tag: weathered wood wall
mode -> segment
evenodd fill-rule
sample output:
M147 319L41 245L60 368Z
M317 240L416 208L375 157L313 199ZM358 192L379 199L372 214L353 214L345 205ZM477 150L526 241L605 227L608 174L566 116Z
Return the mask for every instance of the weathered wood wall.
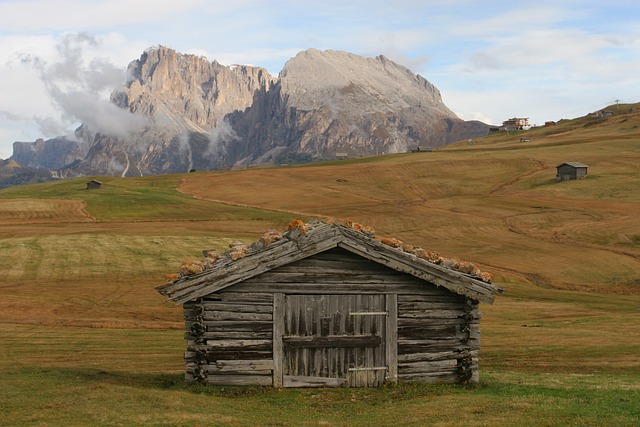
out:
M432 295L398 295L398 380L443 383L478 382L478 352L480 347L479 312L477 303L466 298L434 287Z
M278 376L289 374L289 385L295 385L296 378L308 373L308 365L312 363L330 371L348 360L327 361L315 360L319 357L345 357L346 352L330 351L318 339L311 345L302 338L290 337L305 332L291 319L281 314L283 325L274 344L274 294L277 308L285 311L287 304L295 309L297 317L303 316L301 303L305 297L287 300L283 296L320 294L338 296L331 302L337 310L345 311L345 301L356 294L392 296L393 307L384 306L385 297L372 306L385 311L394 318L386 321L387 334L394 334L391 341L382 334L380 340L394 343L393 348L380 342L380 351L384 351L391 370L385 373L390 380L448 383L477 381L480 315L477 302L443 288L431 285L409 274L399 272L337 248L272 270L231 286L224 290L185 304L187 351L185 355L187 381L198 381L213 384L249 384L282 386L281 380L273 380L274 368ZM333 314L310 313L307 320L327 318ZM294 346L323 349L318 351L291 351ZM273 366L275 353L283 355L282 366ZM384 377L375 372L370 384L376 384ZM346 330L341 325L333 335L346 335ZM371 360L372 365L380 364L379 353ZM325 382L319 385L340 385L346 381L337 381L333 384ZM355 339L344 337L344 341L365 340L362 336ZM332 308L319 305L324 311ZM306 378L300 385L309 385ZM315 328L320 329L325 327L320 323ZM373 324L363 323L368 329Z
M237 385L249 384L264 385L271 385L273 372L273 294L261 292L252 293L224 292L225 291L191 302L185 303L184 308L187 349L185 353L186 371L185 377L187 382L204 382L212 384Z

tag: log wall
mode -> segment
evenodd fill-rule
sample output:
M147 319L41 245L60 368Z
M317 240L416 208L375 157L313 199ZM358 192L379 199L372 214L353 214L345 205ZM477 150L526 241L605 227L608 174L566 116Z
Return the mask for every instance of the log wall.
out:
M433 383L462 383L478 381L478 354L480 346L480 338L479 321L481 316L478 307L478 303L461 296L449 293L448 295L398 295L398 380L417 381Z
M228 292L224 291L184 304L185 326L185 337L187 341L187 350L185 354L186 371L185 378L187 382L197 382L213 384L236 385L254 384L259 385L271 385L273 376L273 293L250 293Z

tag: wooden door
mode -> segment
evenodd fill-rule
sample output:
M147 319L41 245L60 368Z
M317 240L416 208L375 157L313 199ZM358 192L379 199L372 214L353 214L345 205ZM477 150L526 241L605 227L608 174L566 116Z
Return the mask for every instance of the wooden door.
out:
M356 387L377 386L383 383L388 372L386 344L387 315L385 295L284 295L283 308L282 361L283 387L302 387L349 386Z

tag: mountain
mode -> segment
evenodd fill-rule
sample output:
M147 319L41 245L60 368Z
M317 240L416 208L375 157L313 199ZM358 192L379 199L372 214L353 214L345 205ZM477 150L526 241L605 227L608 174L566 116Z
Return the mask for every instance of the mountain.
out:
M14 160L9 159L5 160L0 159L0 189L20 185L51 181L54 177L51 172L41 169L36 169L19 163Z
M416 146L438 147L465 138L473 138L487 134L488 126L479 122L464 122L446 107L437 88L420 76L382 56L366 58L344 52L310 50L301 53L286 63L271 91L257 94L256 101L247 112L233 114L230 118L233 128L240 137L229 149L234 158L244 162L258 162L273 161L281 153L300 153L318 159L333 159L338 151L353 156L405 152Z
M57 176L100 175L130 176L230 168L238 165L334 159L339 152L354 156L404 152L416 146L439 147L458 140L486 135L489 127L481 122L464 122L443 104L439 90L422 77L384 57L366 58L345 52L309 50L300 53L287 62L277 78L270 75L264 68L242 65L226 66L199 56L183 54L159 45L145 51L139 59L130 63L126 83L112 92L111 101L121 114L100 132L84 123L72 136L31 143L15 142L13 159L30 166L57 170Z

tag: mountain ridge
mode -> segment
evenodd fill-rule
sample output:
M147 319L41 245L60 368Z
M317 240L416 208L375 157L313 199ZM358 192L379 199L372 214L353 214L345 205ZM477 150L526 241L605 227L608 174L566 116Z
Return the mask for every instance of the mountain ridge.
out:
M443 102L439 90L423 77L381 55L375 58L366 58L346 52L310 49L299 53L287 62L276 78L263 68L245 65L226 66L203 57L178 52L163 45L146 49L140 57L129 64L125 84L113 90L110 101L123 112L107 131L95 129L83 123L73 135L34 143L15 142L12 159L29 167L55 169L58 177L90 175L134 176L202 170L220 170L249 164L276 163L284 157L298 161L325 160L334 158L338 152L356 156L403 152L417 146L439 147L461 139L478 137L487 134L489 126L480 122L460 120Z

